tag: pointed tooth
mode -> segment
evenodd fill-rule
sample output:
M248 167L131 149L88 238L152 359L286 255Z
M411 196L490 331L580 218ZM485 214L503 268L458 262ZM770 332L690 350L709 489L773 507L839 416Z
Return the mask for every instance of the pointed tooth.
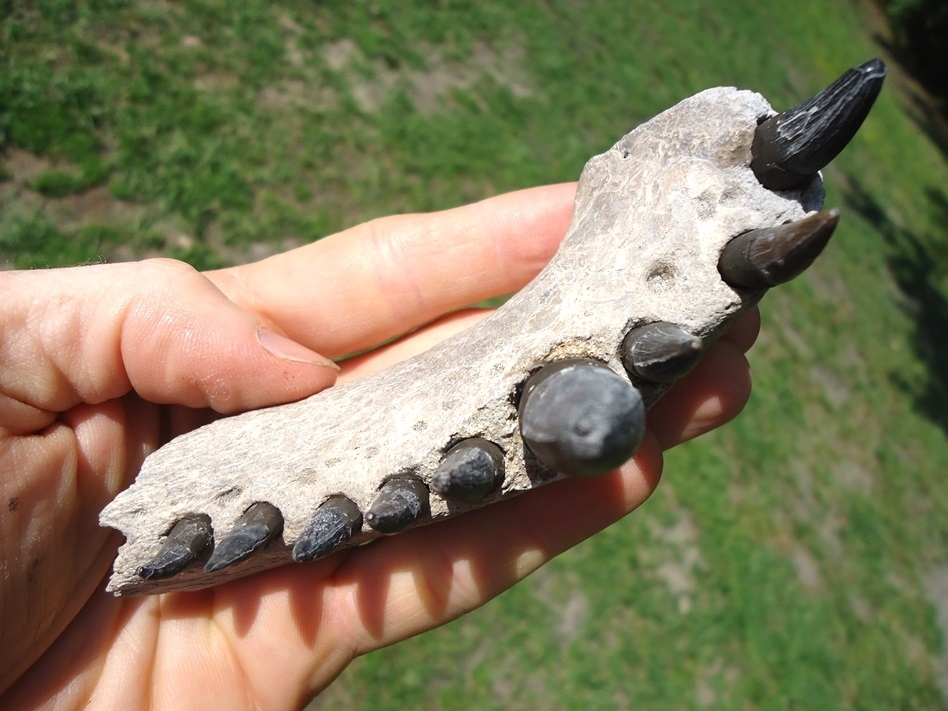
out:
M233 528L217 544L210 558L204 567L204 571L210 573L224 568L244 560L254 552L262 548L282 532L284 523L283 515L278 508L266 502L258 502L251 505L237 520Z
M666 322L658 322L632 329L623 340L620 353L623 364L630 376L635 375L652 382L663 383L673 382L683 376L697 365L703 350L702 339L673 324Z
M881 89L886 72L885 64L880 59L873 59L845 73L831 85L806 102L768 119L757 127L752 147L752 169L762 185L770 190L787 190L804 185L839 154L850 141L862 124Z
M791 280L808 268L825 247L838 222L839 210L834 208L819 212L797 221L774 227L752 230L733 239L723 248L719 263L719 270L725 282L736 288L760 289L775 286Z
M213 535L210 517L204 514L189 514L178 520L169 532L157 554L152 560L137 569L137 576L146 579L160 579L175 575L200 556L213 539Z
M470 438L460 442L449 450L435 472L431 485L432 490L445 498L466 502L478 502L504 480L504 454L497 445L483 438Z
M639 391L602 363L585 358L558 362L545 366L525 383L519 409L520 431L525 444L542 463L554 470L568 476L596 476L607 473L631 458L641 441L644 431L645 410Z
M292 557L296 562L307 562L328 555L350 539L352 535L362 530L363 516L357 505L344 495L334 495L321 504L310 519L293 548Z
M377 531L387 534L397 533L429 513L430 509L429 491L423 481L413 474L398 474L391 477L383 484L370 508L365 515L366 523Z

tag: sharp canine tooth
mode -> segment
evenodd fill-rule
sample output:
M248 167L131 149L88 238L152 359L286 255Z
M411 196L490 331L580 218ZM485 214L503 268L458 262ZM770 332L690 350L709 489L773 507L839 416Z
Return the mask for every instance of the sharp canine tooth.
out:
M665 383L675 381L691 370L699 362L703 347L702 339L673 324L665 322L657 322L631 330L623 340L620 355L627 372L653 382Z
M483 438L470 438L457 444L448 451L438 468L432 480L431 489L443 497L466 502L479 501L504 480L504 456L499 447Z
M363 516L355 503L343 495L334 495L321 504L307 524L293 548L292 557L297 562L305 562L328 555L362 529Z
M549 364L533 375L525 384L519 408L520 431L525 444L542 463L556 471L569 476L597 476L612 470L631 458L641 441L644 431L644 406L640 393L625 380L600 362L586 359L576 359Z
M398 474L389 478L382 486L373 503L365 515L366 523L374 529L382 533L397 533L428 513L430 509L428 488L420 478L412 474Z
M282 532L284 521L282 514L278 508L266 502L258 502L253 504L238 518L232 530L225 534L215 548L210 558L204 567L205 572L213 572L242 561L255 551L263 547Z
M880 59L874 59L844 73L832 84L809 100L761 123L756 130L752 148L753 159L751 166L761 184L770 190L784 190L799 187L807 183L824 167L837 156L853 137L868 114L881 88L886 72L885 64Z
M182 570L200 555L213 539L210 517L204 514L189 514L178 520L168 534L155 557L147 563L139 567L136 572L139 577L146 579L158 579L173 576Z
M775 227L752 230L733 239L723 248L719 263L719 270L725 282L733 287L756 289L772 287L786 282L797 276L810 266L826 245L838 222L839 210L835 208L816 213L798 221Z

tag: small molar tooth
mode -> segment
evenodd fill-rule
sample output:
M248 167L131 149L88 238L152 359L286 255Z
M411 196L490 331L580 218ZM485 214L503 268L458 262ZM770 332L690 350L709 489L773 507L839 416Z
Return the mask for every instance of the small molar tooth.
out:
M696 366L700 359L703 349L702 339L671 323L665 322L656 322L630 330L623 340L620 351L621 359L626 370L630 376L636 375L646 380L659 383L672 382L682 377Z
M770 190L787 190L804 185L840 153L853 137L865 119L881 89L886 72L885 64L880 59L873 59L845 73L833 83L808 101L764 121L757 127L752 146L752 169L762 185Z
M504 480L504 454L497 445L483 438L469 438L458 443L449 450L435 472L431 484L432 489L444 498L467 502L478 502Z
M240 562L267 544L275 537L282 533L284 522L282 514L278 508L267 502L255 502L237 520L233 528L217 544L210 558L204 567L204 571L210 573Z
M638 390L602 363L587 358L561 361L545 366L528 379L524 387L519 409L520 431L525 444L542 463L554 470L568 476L598 476L613 470L631 458L642 440L645 422L644 404Z
M830 238L838 222L839 210L835 208L821 211L800 220L775 227L752 230L731 240L723 249L719 261L719 272L726 283L735 288L761 289L779 285L793 279L808 268L821 252Z
M371 506L364 516L369 526L382 533L390 534L399 532L430 512L429 491L424 482L418 477L412 474L396 474L385 481Z
M213 539L213 535L210 517L205 514L188 514L177 521L169 532L157 554L151 561L139 567L136 572L139 577L146 579L160 579L175 575L200 556Z
M338 494L330 497L318 507L304 529L292 550L292 559L297 562L306 562L323 557L331 553L362 529L363 517L357 505L347 497Z

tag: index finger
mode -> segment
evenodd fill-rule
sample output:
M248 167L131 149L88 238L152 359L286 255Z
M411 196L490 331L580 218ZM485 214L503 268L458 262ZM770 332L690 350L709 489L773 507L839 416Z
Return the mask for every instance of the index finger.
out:
M331 358L363 350L407 332L446 313L490 297L516 291L530 281L554 255L569 225L576 184L562 184L512 192L462 207L431 214L394 216L375 220L298 249L252 264L208 274L225 294L243 308L296 341Z

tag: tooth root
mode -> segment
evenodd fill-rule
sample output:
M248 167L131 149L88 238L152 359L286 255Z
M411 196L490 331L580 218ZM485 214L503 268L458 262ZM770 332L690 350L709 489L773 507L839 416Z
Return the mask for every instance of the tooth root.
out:
M863 122L881 89L886 72L885 64L880 59L873 59L845 73L831 85L809 100L761 123L756 130L752 148L752 169L762 185L770 190L784 190L799 187L807 183L824 167L837 156L853 137Z
M771 228L752 230L733 239L723 248L719 263L719 272L726 283L736 288L760 289L775 286L791 280L808 268L825 247L837 224L839 216L839 210L834 208L816 213L798 221Z
M702 339L673 324L666 322L656 322L631 330L623 340L620 353L623 364L630 376L635 375L652 382L663 383L673 382L683 376L697 365L703 350Z
M373 503L365 515L366 523L377 531L387 534L397 533L424 516L430 511L429 491L423 481L413 474L398 474L389 478L380 489Z
M465 502L475 502L480 500L501 483L504 477L504 454L497 445L483 438L471 438L460 442L449 450L434 474L431 485L432 490L445 498Z
M168 534L157 554L152 560L138 568L136 572L138 576L147 580L166 578L177 574L200 556L213 539L213 535L210 517L204 514L189 514L178 520Z
M293 548L291 557L297 562L306 562L323 557L331 553L362 529L363 517L357 505L344 495L334 495L321 504L310 519Z
M519 408L520 431L525 444L542 463L554 470L568 476L598 476L612 470L631 458L641 441L644 431L645 410L639 391L603 364L593 360L577 359L557 362L546 366L532 376L525 384Z
M282 532L284 523L283 515L278 508L266 502L258 502L251 505L237 520L234 526L217 544L210 558L204 567L204 571L210 573L237 563L247 558L255 551L259 550Z

